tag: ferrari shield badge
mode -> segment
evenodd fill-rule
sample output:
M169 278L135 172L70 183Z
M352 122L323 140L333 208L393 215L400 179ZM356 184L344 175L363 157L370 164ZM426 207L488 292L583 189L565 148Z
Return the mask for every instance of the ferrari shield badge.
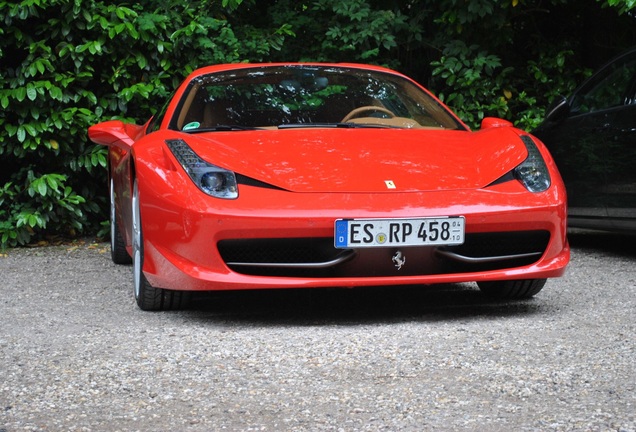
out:
M395 183L391 180L385 180L385 184L388 190L389 189L396 189L396 187Z

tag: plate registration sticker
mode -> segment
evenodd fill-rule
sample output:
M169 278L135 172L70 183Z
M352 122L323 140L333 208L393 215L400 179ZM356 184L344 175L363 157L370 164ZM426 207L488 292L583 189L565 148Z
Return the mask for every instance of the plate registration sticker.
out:
M408 219L339 219L335 221L335 248L343 248L384 247L407 246L454 245L464 243L465 227L465 218L461 216L447 217L422 218Z

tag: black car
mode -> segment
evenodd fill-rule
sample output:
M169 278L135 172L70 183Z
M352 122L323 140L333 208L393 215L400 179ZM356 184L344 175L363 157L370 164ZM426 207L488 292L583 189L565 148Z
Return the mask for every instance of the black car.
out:
M614 59L595 73L580 86L570 98L559 97L548 110L544 121L533 133L545 143L552 153L566 185L569 206L568 223L570 227L590 228L617 231L636 231L636 49L632 49Z

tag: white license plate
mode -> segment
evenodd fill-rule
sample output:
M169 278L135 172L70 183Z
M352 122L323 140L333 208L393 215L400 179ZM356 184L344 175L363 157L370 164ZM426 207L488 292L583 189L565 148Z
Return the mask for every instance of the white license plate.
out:
M453 217L420 218L412 219L339 219L335 221L335 248L343 248L384 247L407 246L454 245L464 243L465 227L465 218L461 216Z

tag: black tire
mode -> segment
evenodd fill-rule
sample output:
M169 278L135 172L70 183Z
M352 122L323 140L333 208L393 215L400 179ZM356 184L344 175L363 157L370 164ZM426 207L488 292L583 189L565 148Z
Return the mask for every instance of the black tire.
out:
M185 291L178 291L156 288L151 285L146 278L143 272L143 262L144 258L143 241L143 234L140 211L138 184L137 179L134 180L132 203L133 211L133 258L132 256L133 266L134 294L136 302L139 308L146 311L160 311L181 309L187 307L192 293Z
M526 280L512 280L500 281L478 282L479 289L486 295L493 298L515 300L524 299L528 299L540 292L545 285L547 281L546 279L530 279Z
M117 219L115 200L114 183L112 177L109 184L110 207L111 252L111 259L116 264L132 264L132 259L126 249L124 240L118 225L116 221Z

